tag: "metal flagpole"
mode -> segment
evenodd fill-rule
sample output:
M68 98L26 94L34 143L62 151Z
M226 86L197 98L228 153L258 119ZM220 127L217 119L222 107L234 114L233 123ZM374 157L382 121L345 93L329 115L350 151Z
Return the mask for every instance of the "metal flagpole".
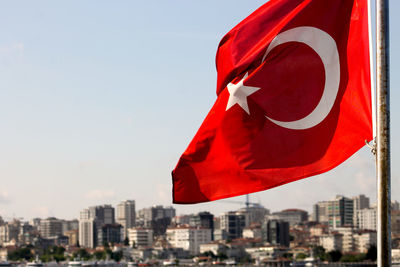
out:
M389 5L388 0L376 0L376 26L377 56L376 58L377 70L377 139L376 144L377 148L376 163L377 171L378 221L377 238L378 244L377 248L378 250L377 261L378 267L382 267L391 266L391 240L390 217L391 205L390 170L390 116L389 109L390 105L389 84Z

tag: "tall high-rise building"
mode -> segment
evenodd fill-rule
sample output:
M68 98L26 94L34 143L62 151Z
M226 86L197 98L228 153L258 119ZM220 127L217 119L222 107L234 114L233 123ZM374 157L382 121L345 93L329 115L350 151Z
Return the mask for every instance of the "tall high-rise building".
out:
M10 242L14 241L16 243L19 241L18 238L21 226L21 224L19 220L15 220L15 218L12 222L8 222L0 226L0 245L4 245L4 243Z
M115 224L115 209L110 205L103 205L101 206L97 206L89 207L90 212L94 215L96 219L96 223L100 224L98 225L109 224Z
M322 223L327 223L331 227L340 227L346 225L353 225L354 206L353 199L350 199L343 196L338 195L335 199L327 201L321 201L314 205L313 210L313 214L312 218L316 221Z
M364 195L362 194L359 195L354 197L352 197L353 201L353 210L355 211L365 209L370 207L370 199Z
M370 206L370 202L369 198L362 194L360 194L360 195L352 197L353 203L353 225L356 226L357 226L357 213L359 210L368 209Z
M261 231L262 235L262 240L263 242L267 242L273 245L277 245L289 247L290 242L289 233L289 223L284 221L276 220L270 220L266 219L262 225Z
M127 236L128 238L128 229L134 227L135 227L136 218L135 205L135 201L133 200L127 200L122 202L117 205L116 214L116 222L122 226L122 235L121 237L123 241Z
M247 214L244 214L233 211L229 211L231 212L226 212L221 214L220 217L220 229L225 231L227 235L228 238L231 239L241 238L243 229L247 226L249 226L245 223L248 222L248 218Z
M95 217L93 213L92 215L89 209L84 209L84 210L80 212L79 225L79 244L81 247L94 248L95 246L95 222L94 224Z
M254 204L251 206L242 208L238 211L241 213L246 213L248 217L248 224L247 226L253 223L257 223L261 224L263 221L266 215L270 214L270 211L261 205L259 204Z
M93 248L99 245L98 238L98 232L100 228L104 225L109 224L115 224L114 212L114 208L110 205L104 205L102 206L94 206L84 210L80 213L79 226L79 242L80 246L84 247Z
M119 224L105 224L103 225L97 229L98 241L98 245L102 245L112 243L120 243L121 241L121 225Z
M213 241L214 221L214 215L208 212L201 212L196 215L192 216L191 216L189 221L189 225L196 227L200 227L204 228L211 229L211 238Z
M136 221L136 226L140 227L149 228L153 229L155 236L161 235L165 233L166 229L170 224L173 217L175 217L176 213L175 209L172 207L164 207L160 205L158 206L154 206L149 208L145 208L138 211Z
M62 221L56 218L52 217L49 218L45 219L44 219L40 221L40 234L43 238L47 238L56 237L62 235Z
M366 208L359 210L358 209L355 213L355 226L359 229L372 230L376 231L377 227L377 211L376 207L371 207L373 208Z

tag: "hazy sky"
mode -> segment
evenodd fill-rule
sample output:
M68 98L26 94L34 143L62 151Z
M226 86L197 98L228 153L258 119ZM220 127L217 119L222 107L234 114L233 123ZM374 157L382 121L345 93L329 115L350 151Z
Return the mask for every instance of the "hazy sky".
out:
M215 90L216 81L215 56L218 43L225 33L266 1L212 0L190 1L185 0L109 1L27 1L0 1L0 152L0 215L8 219L13 216L27 218L53 216L70 219L78 217L79 211L91 205L114 204L127 199L134 199L138 209L157 204L171 205L171 171L216 99ZM292 207L310 210L315 201L330 199L337 194L351 196L363 193L375 200L376 195L374 160L368 149L364 149L331 172L251 195L251 199L274 211ZM400 200L399 163L400 142L396 138L400 133L399 105L400 61L399 47L400 1L391 0L391 75L392 141L392 199ZM188 213L206 210L218 214L223 211L238 209L242 206L226 201L245 201L243 196L227 200L188 206L174 205L178 213Z

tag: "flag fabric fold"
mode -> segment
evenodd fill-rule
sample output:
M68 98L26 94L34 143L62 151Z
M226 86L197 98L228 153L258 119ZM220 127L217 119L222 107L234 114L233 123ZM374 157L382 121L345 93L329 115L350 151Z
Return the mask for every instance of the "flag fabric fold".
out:
M328 171L340 164L362 147L366 140L372 140L371 90L367 0L271 0L262 6L227 33L220 42L216 58L217 73L217 100L173 171L173 203L196 203L210 201L264 190Z

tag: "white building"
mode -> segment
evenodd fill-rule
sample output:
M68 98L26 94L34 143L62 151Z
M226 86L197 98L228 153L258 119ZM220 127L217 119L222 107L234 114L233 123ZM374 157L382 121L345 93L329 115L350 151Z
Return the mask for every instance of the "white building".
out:
M372 208L368 208L356 211L356 217L355 215L356 221L356 227L359 229L372 230L376 230L377 228L377 212L376 207Z
M335 231L342 235L342 252L346 253L349 252L353 252L357 249L354 248L356 247L355 240L354 236L356 235L356 229L355 229L351 227L339 227L335 229Z
M215 242L215 241L211 243L200 244L200 253L202 254L206 252L211 252L215 255L217 255L220 253L226 253L227 247L227 246L219 242Z
M79 242L80 246L90 248L94 248L95 246L94 240L95 230L95 225L94 218L91 214L90 209L86 209L80 212L79 225Z
M214 233L214 239L215 241L222 240L226 240L228 239L228 235L226 231L227 230L221 229L215 229L213 235Z
M257 247L245 248L245 252L250 255L250 257L256 261L271 260L283 257L283 254L287 252L287 249L276 246L266 246L264 247Z
M334 234L323 235L319 237L319 242L320 246L325 247L323 248L327 251L339 250L340 251L342 250L343 236L342 234L336 233Z
M0 248L0 262L2 261L4 262L8 260L8 252L7 248Z
M400 262L400 249L392 249L391 252L392 262Z
M134 246L138 247L148 247L152 246L153 240L153 230L148 228L129 228L128 231L128 235L130 246L136 245Z
M124 240L128 235L128 229L134 227L135 227L136 217L135 205L135 201L133 200L127 200L122 202L117 205L116 214L116 222L121 225L122 225L122 240Z
M367 230L359 230L349 227L341 227L335 229L335 231L320 237L320 245L324 247L326 251L339 250L343 253L355 252L362 253L366 253L371 245L376 245L377 240L377 236L375 231Z
M364 231L354 235L355 245L355 250L360 253L367 253L368 249L373 245L375 245L376 247L377 241L377 233L374 231Z
M323 235L323 234L327 234L329 229L329 226L324 224L317 224L317 225L309 227L310 235L313 236L318 236L316 237Z
M167 236L167 240L172 246L177 248L181 248L185 250L188 250L191 255L198 255L200 252L200 245L212 242L211 241L211 229L206 228L183 226L183 227L173 228L168 228L166 232Z
M246 228L244 228L242 234L243 238L262 238L262 235L261 226L255 227L257 226L251 226Z

